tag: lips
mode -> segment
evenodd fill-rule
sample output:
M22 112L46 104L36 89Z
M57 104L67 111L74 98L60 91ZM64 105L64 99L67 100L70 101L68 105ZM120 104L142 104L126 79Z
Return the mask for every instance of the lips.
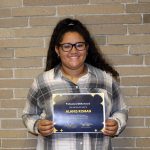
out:
M79 60L79 56L72 56L74 57L69 57L70 60Z
M72 56L69 58L79 58L79 56Z

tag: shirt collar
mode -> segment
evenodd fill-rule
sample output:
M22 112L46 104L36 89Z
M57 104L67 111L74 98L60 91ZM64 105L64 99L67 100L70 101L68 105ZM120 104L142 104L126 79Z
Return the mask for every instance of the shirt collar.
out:
M55 80L57 78L62 78L63 75L60 68L61 68L61 64L57 65L54 69L54 76ZM85 65L86 65L88 70L88 74L96 76L96 75L93 68L90 64L85 63Z
M86 65L88 70L88 74L96 76L96 74L94 70L92 65L86 63L85 65Z
M60 67L61 69L61 64L57 65L54 69L54 77L55 79L58 78L62 77L62 73Z

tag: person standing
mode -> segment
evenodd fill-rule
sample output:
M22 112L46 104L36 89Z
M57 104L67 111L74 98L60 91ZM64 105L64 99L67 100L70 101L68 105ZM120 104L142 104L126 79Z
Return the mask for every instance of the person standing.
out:
M112 150L111 139L112 138L119 135L125 128L128 116L128 112L122 95L120 89L118 81L119 77L118 73L104 58L104 57L95 43L86 27L78 20L74 19L66 18L58 22L52 34L48 51L47 56L46 68L44 72L39 75L35 78L31 87L28 94L26 105L24 109L22 117L25 125L29 131L38 135L37 150ZM103 92L105 96L104 100L106 105L105 112L106 117L105 124L105 128L103 129L103 133L64 133L66 134L60 133L54 134L54 125L52 111L52 95L59 93L99 93Z

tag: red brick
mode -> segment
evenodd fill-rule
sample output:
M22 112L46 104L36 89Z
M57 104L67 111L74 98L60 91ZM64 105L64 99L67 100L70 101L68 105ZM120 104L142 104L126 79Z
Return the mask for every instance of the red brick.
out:
M148 3L144 3L146 4L127 4L126 9L127 13L149 13L150 11L150 4Z
M124 6L119 4L115 4L107 5L103 4L101 5L79 5L78 7L74 6L62 6L58 7L58 15L68 15L68 14L72 15L75 14L73 15L90 14L103 14L118 13L123 13L124 11Z
M12 16L41 16L44 15L42 16L47 15L55 15L56 13L56 9L53 7L24 7L20 8L16 8L12 9Z
M31 0L24 0L23 3L25 6L42 6L43 4L43 6L47 5L45 6L50 5L65 5L80 4L86 4L90 2L87 0L81 0L83 1L79 0L70 0L72 1L68 0L41 0L43 1L39 0L33 0L35 1Z
M19 18L12 18L6 19L8 18L0 19L0 28L4 28L15 27L24 27L28 25L28 19L26 18L21 18L17 17Z
M129 14L122 15L124 14L117 15L113 15L114 14L110 15L87 15L77 16L76 18L80 20L86 24L99 24L97 25L102 24L129 24L134 23L132 24L136 23L135 24L143 22L142 21L142 19L141 15L137 14L133 14L127 15Z
M6 17L11 17L11 9L0 9L0 16L1 18Z
M43 46L43 41L40 39L31 39L27 38L29 39L10 39L0 40L0 47L12 48L19 47L32 47L39 46Z
M18 7L22 6L22 0L1 0L0 8L1 7Z
M108 36L108 44L132 44L130 45L135 44L150 44L150 36L149 35L145 35L141 36L143 35L137 36L129 35L131 36Z
M23 139L19 138L21 139L17 138L19 139L4 139L2 140L3 146L2 147L6 149L9 149L13 147L14 148L18 148L16 149L20 148L23 149L26 148L24 149L29 148L29 150L31 150L33 146L34 147L35 147L37 142L36 139L31 138L33 139Z

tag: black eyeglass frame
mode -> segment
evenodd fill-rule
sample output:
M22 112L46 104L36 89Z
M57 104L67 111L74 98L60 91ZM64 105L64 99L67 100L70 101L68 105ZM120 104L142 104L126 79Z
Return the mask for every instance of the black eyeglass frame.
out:
M71 43L63 43L58 45L60 48L61 46L61 48L64 52L68 52L72 50L73 46L74 47L79 51L84 51L88 45L86 42L78 42L73 44ZM64 50L63 46L66 45L67 45L67 44L71 46L70 50L65 51L67 50ZM81 49L78 49L77 45L80 44L84 44L84 49L80 50Z

